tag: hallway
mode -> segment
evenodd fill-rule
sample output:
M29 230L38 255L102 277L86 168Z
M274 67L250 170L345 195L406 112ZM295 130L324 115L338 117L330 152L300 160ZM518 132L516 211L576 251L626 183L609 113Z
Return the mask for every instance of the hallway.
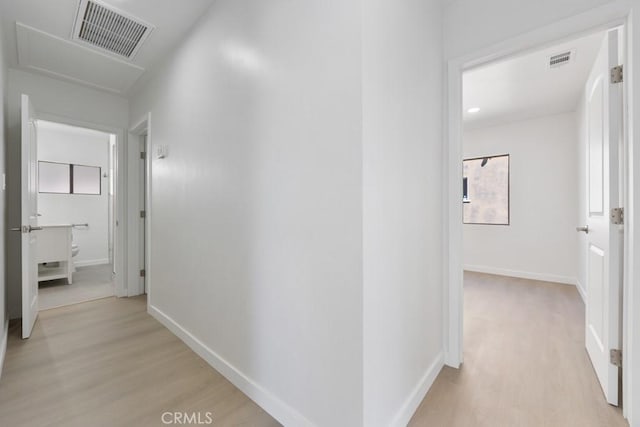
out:
M465 272L465 311L464 327L465 361L460 370L445 367L439 375L411 421L410 426L492 427L523 426L548 426L615 427L628 425L618 409L607 404L586 352L584 341L584 305L575 287L566 285L478 273Z
M640 208L640 52L640 0L422 0L418 1L106 0L0 0L0 223L0 427L148 426L206 424L217 426L356 427L540 427L640 427ZM83 267L108 264L96 280ZM465 311L464 270L485 273L468 275ZM536 281L495 277L488 273L532 278Z
M15 322L10 329L8 348L0 388L1 425L17 427L60 426L70 427L101 426L161 426L163 412L201 413L200 419L205 420L206 412L210 412L215 426L245 425L250 426L275 426L280 425L146 312L146 299L142 297L120 299L108 298L41 312L30 340L20 340L20 324Z

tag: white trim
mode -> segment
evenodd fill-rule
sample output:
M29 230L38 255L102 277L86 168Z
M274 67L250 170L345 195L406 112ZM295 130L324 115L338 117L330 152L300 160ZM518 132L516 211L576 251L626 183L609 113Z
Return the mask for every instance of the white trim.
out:
M447 79L447 96L445 100L447 107L445 134L445 142L443 152L444 159L443 168L445 192L443 192L443 212L445 236L443 240L443 274L446 285L443 294L443 306L447 311L443 324L444 361L447 365L458 369L463 362L463 263L462 259L463 237L463 226L462 209L459 196L460 184L462 176L462 76L463 60L453 60L448 62Z
M625 367L622 372L623 378L623 412L632 427L640 427L640 416L638 415L640 406L640 355L639 351L640 339L640 300L640 292L638 292L638 266L640 266L640 252L637 247L640 243L640 230L637 225L640 221L636 201L640 201L640 180L638 179L640 170L640 151L636 146L638 136L633 129L640 129L640 117L636 103L639 98L638 85L634 79L640 70L640 32L636 26L640 17L640 11L636 7L629 16L626 28L625 66L628 70L625 82L624 104L626 108L627 127L625 134L625 153L627 160L625 175L625 214L627 219L624 229L624 268L623 293L624 297L622 350Z
M76 119L65 116L38 111L38 119L53 122L79 127L96 130L116 135L116 149L117 157L114 161L115 189L116 189L116 209L115 214L118 225L115 230L114 235L114 244L116 256L114 260L114 275L115 292L116 296L120 297L127 296L127 279L126 275L127 263L125 238L127 228L125 183L127 182L126 170L125 153L127 145L124 130L115 126L103 125Z
M0 378L2 377L2 373L5 359L8 341L8 329L9 321L5 319L2 338L0 342Z
M582 300L585 305L587 300L586 291L583 287L578 279L576 277L576 281L575 285Z
M148 308L151 300L150 290L151 286L151 220L152 216L151 197L152 141L151 114L149 111L128 130L129 141L138 141L142 135L146 135L146 156L145 160L146 172L146 193L145 208L146 212L145 251L145 282ZM129 252L136 255L134 259L138 260L139 248L139 229L138 212L139 190L140 186L138 181L139 173L139 144L133 144L128 151L128 158L134 161L128 165L128 170L132 177L128 182L128 199L136 204L128 214L131 220L127 244ZM139 286L138 274L140 265L136 262L128 266L127 274L130 280L135 280L135 285L130 286L128 296L142 295L146 291Z
M201 357L228 380L278 421L286 426L313 426L314 424L284 402L228 362L171 318L153 305L149 305L148 313L152 316L178 337L190 348Z
M390 425L394 427L403 427L407 425L413 416L437 377L444 365L444 356L442 352L436 357L405 401Z
M148 129L148 125L150 117L150 113L147 113L140 119L130 128L129 132L136 135L141 135L145 133Z
M110 259L107 258L103 259L88 260L82 261L74 261L74 266L77 267L93 266L98 265L110 264L109 260Z
M571 285L576 285L577 281L575 277L564 276L551 274L540 273L523 271L506 269L486 266L472 265L465 265L463 270L468 271L513 277L548 282Z
M145 242L145 263L146 269L145 284L147 296L147 306L148 308L151 302L152 274L151 259L152 249L152 207L152 168L153 164L152 159L153 148L152 141L152 116L151 112L147 112L147 134L145 152L146 150L146 186L145 190L146 194L146 198L145 203L147 211L146 219Z
M24 69L39 74L43 74L47 77L65 81L76 84L81 85L87 86L91 88L108 92L115 95L123 96L124 90L117 89L105 86L100 85L89 81L73 77L66 74L55 72L47 68L35 66L36 65L27 64L29 65L23 65Z
M108 87L62 73L55 72L45 68L26 63L28 59L28 52L24 52L26 48L22 43L18 44L17 52L18 58L18 65L26 69L47 75L47 76L87 86L122 96L134 85L136 80L146 71L146 69L129 61L123 59L114 54L107 53L96 47L89 47L90 45L82 40L72 41L46 32L20 22L16 22L16 38L18 39L29 36L24 35L25 31L35 32L77 49L77 48L127 67L138 73L136 79L125 87L119 88ZM142 40L138 46L142 46Z
M463 295L462 226L459 193L461 187L462 141L462 71L518 53L523 53L598 31L602 31L624 25L628 40L633 40L631 18L633 1L618 0L505 40L496 44L477 49L472 53L446 60L445 129L443 156L444 165L443 172L445 193L442 200L444 223L443 253L444 257L443 273L445 284L443 295L443 306L445 310L443 338L446 364L457 368L463 362ZM627 359L631 360L632 337L639 334L633 329L634 310L640 309L634 306L632 291L629 281L634 279L634 262L625 262L625 307L623 315L624 347ZM631 417L632 403L639 399L635 397L634 378L633 370L640 368L629 364L623 371L624 396L623 413L633 427L640 426L640 420L634 424ZM624 122L626 126L625 149L628 153L633 140L633 124L635 117L632 107L632 82L634 73L632 61L627 61L631 72L625 73L629 78L625 85L625 97L629 105ZM635 244L632 240L636 234L631 224L624 229L626 248L632 251ZM628 60L638 48L629 43L625 53ZM633 191L628 193L629 199L623 203L633 209ZM632 253L625 253L625 261L636 255ZM627 184L634 173L632 169L626 177ZM634 159L629 159L629 164L633 166Z

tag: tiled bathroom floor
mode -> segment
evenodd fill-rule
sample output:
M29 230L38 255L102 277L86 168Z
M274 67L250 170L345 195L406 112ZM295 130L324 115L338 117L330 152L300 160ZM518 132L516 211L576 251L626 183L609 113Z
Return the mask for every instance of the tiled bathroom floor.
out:
M88 301L115 295L114 284L111 276L112 268L110 264L93 266L79 267L73 275L73 284L68 285L66 279L62 279L40 282L39 285L39 309L43 310Z

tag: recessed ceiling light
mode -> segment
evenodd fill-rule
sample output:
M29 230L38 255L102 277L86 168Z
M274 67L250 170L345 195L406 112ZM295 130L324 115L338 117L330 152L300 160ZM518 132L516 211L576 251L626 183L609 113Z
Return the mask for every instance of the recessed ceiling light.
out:
M468 113L478 113L480 110L480 108L478 107L472 107L467 110Z

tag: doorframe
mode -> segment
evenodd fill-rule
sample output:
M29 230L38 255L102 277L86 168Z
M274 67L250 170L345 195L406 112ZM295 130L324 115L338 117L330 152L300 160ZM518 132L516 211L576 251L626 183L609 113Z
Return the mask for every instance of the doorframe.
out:
M462 206L459 195L462 187L462 131L463 127L462 110L462 76L464 71L506 57L536 50L598 31L602 31L621 26L624 36L624 61L626 70L633 70L633 48L638 49L638 44L633 44L632 10L630 2L618 1L559 21L456 58L445 60L445 77L446 83L443 163L445 167L443 173L444 185L443 204L444 231L443 248L443 276L445 285L443 292L444 326L443 331L445 364L458 369L463 362L463 237ZM632 353L633 336L640 343L640 330L634 330L632 320L640 314L640 296L631 295L634 275L634 236L639 233L637 242L640 243L640 228L637 233L634 228L633 189L632 183L634 160L631 149L633 137L633 77L632 72L625 72L625 79L623 112L624 116L625 194L624 205L631 223L624 228L623 316L623 361L634 361ZM640 394L640 378L633 384L633 363L627 362L623 370L623 415L631 422L633 404L639 404L632 393L636 388ZM640 370L640 366L635 366L636 370Z
M115 294L118 297L122 297L127 296L127 287L126 274L127 264L124 251L125 247L126 216L125 189L126 175L122 165L126 165L125 152L124 147L126 146L123 129L113 126L104 125L40 111L38 111L37 119L52 122L78 127L95 130L116 135L116 140L115 147L117 155L114 161L114 168L116 195L115 200L116 206L115 213L117 225L114 234L114 243L115 255L113 259L115 275L114 274Z
M145 163L146 172L145 177L145 190L146 228L144 240L145 272L145 285L147 297L147 308L149 307L151 296L151 215L151 194L152 148L151 114L149 111L128 130L129 140L138 142L140 137L146 135L145 152L146 150ZM128 158L135 161L129 162L128 171L131 178L128 182L129 202L134 203L135 209L130 209L129 214L135 216L129 220L130 227L128 245L129 253L139 254L139 221L137 220L140 183L138 182L139 172L139 144L130 143L129 147ZM145 289L140 289L139 280L135 280L135 285L130 287L129 296L145 294ZM139 276L139 264L129 266L128 273L129 281Z

